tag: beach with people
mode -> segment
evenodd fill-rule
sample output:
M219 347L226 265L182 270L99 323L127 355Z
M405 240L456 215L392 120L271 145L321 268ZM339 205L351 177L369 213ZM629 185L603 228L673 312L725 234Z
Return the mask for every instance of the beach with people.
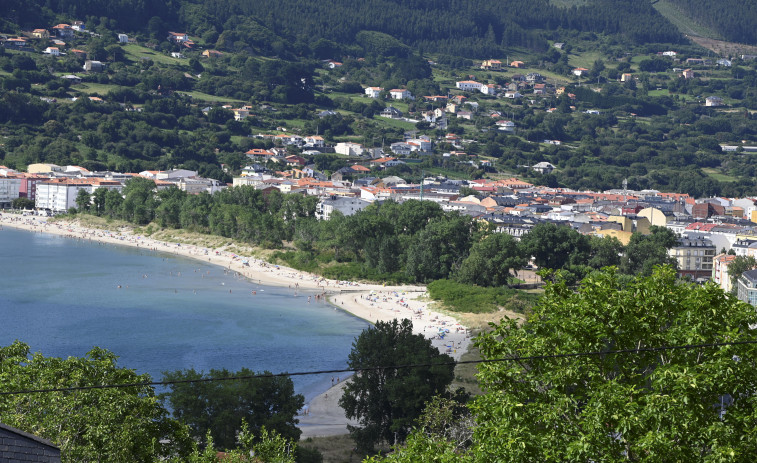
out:
M307 298L300 298L303 304L309 304L312 298L326 298L335 310L342 310L372 323L397 319L411 319L414 333L421 334L441 351L457 359L466 352L471 341L470 331L451 316L430 310L425 287L416 285L396 286L327 279L317 275L270 263L256 257L242 255L223 249L217 249L184 243L160 241L134 232L132 228L103 229L81 226L76 221L56 220L37 216L0 212L0 229L7 226L32 232L55 234L78 240L86 240L112 245L136 247L148 251L172 254L223 267L226 271L257 285L285 287L309 293ZM343 434L347 432L346 424L351 424L338 404L342 389L349 379L346 374L335 378L330 389L309 401L298 417L303 438ZM254 296L256 286L250 284L250 293Z

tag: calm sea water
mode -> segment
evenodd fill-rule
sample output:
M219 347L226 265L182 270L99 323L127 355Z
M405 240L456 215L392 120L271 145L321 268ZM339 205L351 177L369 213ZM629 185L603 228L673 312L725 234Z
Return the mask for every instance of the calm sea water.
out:
M226 273L223 268L168 254L4 228L0 233L0 345L7 345L18 339L30 345L33 352L40 352L47 356L82 356L94 346L106 348L120 356L119 365L160 379L163 371L190 368L201 370L226 368L234 372L244 366L254 371L288 372L344 368L353 339L369 324L322 302L307 302L308 292L261 286ZM297 392L305 394L307 400L324 391L331 385L331 375L293 377Z

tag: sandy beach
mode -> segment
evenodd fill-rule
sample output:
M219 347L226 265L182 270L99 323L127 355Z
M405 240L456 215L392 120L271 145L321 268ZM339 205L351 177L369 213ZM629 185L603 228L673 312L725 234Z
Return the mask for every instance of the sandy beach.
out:
M423 299L425 286L388 286L347 281L331 280L282 266L274 265L257 258L238 255L225 251L178 243L169 243L134 234L127 230L115 231L82 227L70 222L56 220L49 223L47 218L0 212L0 227L6 226L34 232L55 234L80 239L170 253L221 266L259 284L320 291L334 305L356 316L371 322L408 318L413 321L413 332L422 334L439 349L457 359L466 351L471 340L469 330L457 322L454 318L429 310ZM343 377L331 389L316 397L307 404L299 418L303 438L321 436L345 434L349 423L338 403L345 381Z

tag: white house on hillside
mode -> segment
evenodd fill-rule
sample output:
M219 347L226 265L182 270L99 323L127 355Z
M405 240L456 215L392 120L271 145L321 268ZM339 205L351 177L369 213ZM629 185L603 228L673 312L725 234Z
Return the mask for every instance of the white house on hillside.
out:
M371 98L378 98L380 94L383 90L383 88L379 87L366 87L364 91L367 96Z
M406 89L393 89L389 92L392 99L400 100L405 99L414 99L410 91Z
M457 88L464 91L480 91L482 84L478 82L474 81L459 81L455 83Z

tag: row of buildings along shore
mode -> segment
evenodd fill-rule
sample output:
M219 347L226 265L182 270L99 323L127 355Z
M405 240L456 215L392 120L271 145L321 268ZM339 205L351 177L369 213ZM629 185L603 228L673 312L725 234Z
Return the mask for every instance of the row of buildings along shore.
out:
M552 222L571 227L582 234L614 237L627 245L633 232L648 234L652 226L667 227L679 236L678 244L670 250L670 256L677 260L680 275L696 281L712 280L729 292L732 288L727 266L738 256L757 256L757 198L693 198L686 194L660 192L655 190L637 191L622 189L599 192L537 186L515 178L467 180L453 180L441 177L427 177L420 183L409 183L397 176L381 176L384 169L398 159L387 157L365 160L337 170L329 178L299 156L284 156L288 169L284 171L271 171L258 162L271 155L265 150L251 150L247 155L251 162L231 184L199 177L197 172L184 169L133 173L93 172L78 166L59 166L51 164L31 164L24 173L0 165L0 207L9 208L16 197L33 200L36 213L44 215L63 213L75 207L80 189L91 194L101 188L121 191L126 181L135 177L147 178L155 182L156 190L175 187L190 194L213 193L225 188L248 185L267 193L274 191L319 196L316 218L327 221L336 210L346 216L354 214L375 202L416 200L433 201L446 211L456 211L490 224L496 232L507 233L518 238L541 222ZM757 306L757 270L744 273L738 281L740 298Z

